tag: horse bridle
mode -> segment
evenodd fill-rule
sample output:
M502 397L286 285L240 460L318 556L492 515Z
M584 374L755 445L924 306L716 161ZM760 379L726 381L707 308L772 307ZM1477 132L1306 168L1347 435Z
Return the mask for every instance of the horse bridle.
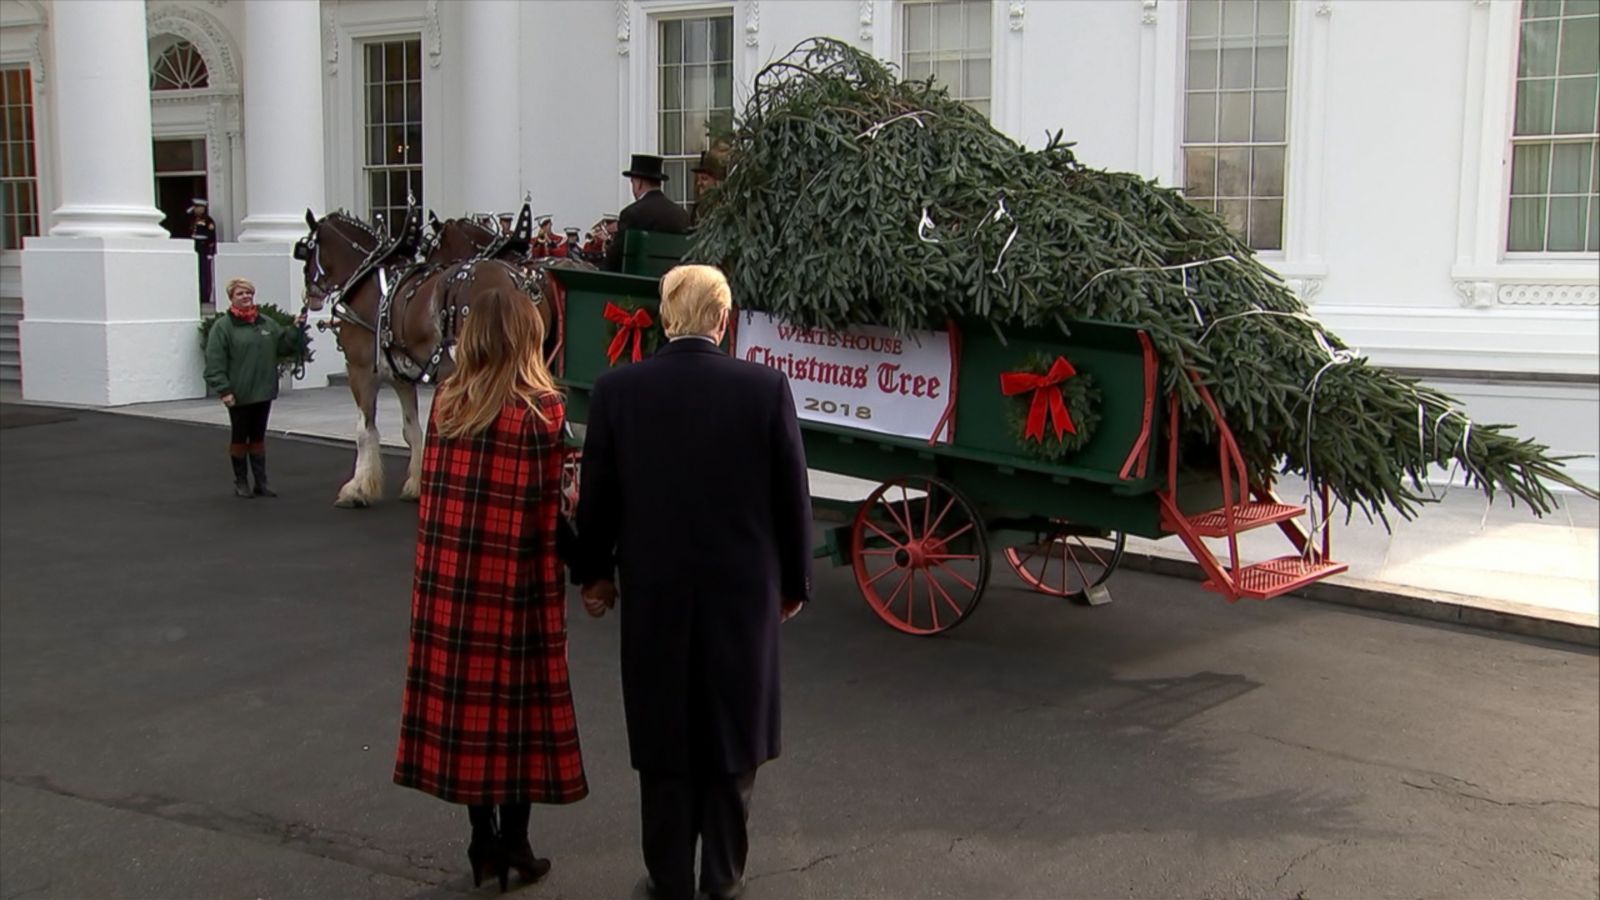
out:
M391 245L380 241L364 258L351 275L341 284L331 289L323 283L327 273L321 262L321 231L324 223L320 223L294 245L293 256L314 269L311 283L321 294L330 307L330 319L349 321L377 334L377 327L350 310L343 298L380 267L379 263ZM335 232L335 236L342 240L352 249L360 251L360 245L350 238ZM325 329L325 322L319 322L319 329Z

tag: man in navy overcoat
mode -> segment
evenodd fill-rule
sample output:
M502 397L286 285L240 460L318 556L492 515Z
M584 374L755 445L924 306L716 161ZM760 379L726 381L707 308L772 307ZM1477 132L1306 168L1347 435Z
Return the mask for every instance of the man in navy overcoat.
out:
M721 273L709 266L679 266L662 278L660 316L669 340L653 357L608 371L596 381L591 394L577 517L580 547L577 571L589 613L601 616L621 592L621 676L632 765L640 772L643 852L652 894L666 898L693 897L696 838L701 843L699 889L713 897L733 897L742 890L749 800L757 767L780 754L779 623L797 613L810 594L811 511L804 453L788 380L777 370L731 358L719 348L730 313L730 289Z

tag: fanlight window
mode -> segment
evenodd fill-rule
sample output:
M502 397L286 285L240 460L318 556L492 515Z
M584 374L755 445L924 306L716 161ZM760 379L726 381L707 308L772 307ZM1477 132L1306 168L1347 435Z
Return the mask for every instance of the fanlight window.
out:
M187 90L208 87L209 81L208 69L201 54L190 42L180 40L165 49L153 63L151 73L151 90L156 91Z

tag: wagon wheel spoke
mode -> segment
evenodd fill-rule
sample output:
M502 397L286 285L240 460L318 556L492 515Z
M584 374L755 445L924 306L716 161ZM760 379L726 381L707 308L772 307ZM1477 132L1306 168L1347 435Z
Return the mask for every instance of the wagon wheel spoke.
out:
M866 580L863 584L868 586L874 584L888 574L901 570L897 567L892 565L884 568L876 574Z
M1082 587L1081 589L1086 589L1090 586L1091 580L1083 569L1076 554L1071 552L1070 545L1064 541L1062 542L1063 564L1064 569L1067 561L1070 561L1072 565L1077 571L1079 575Z
M894 537L881 529L875 524L869 520L863 523L870 529L886 540L890 541L897 548L904 547L906 541Z
M930 570L928 574L931 583L938 591L942 596L945 601L958 616L962 614L963 610L960 606L936 578L934 579Z
M933 523L929 528L927 533L934 533L942 523L944 519L956 502L956 498L951 496Z
M936 582L930 570L924 569L923 574L928 581L929 587L927 592L928 606L934 629L939 629L940 624L937 606L935 604L934 589Z
M905 573L895 588L884 602L885 609L889 608L905 588L909 581L912 574L911 570L900 570ZM895 569L885 570L888 571L895 571Z
M908 597L905 609L904 621L909 625L916 628L915 617L915 610L917 593L916 586L916 576L917 569L907 569L908 577Z
M976 527L976 522L968 522L968 523L950 534L939 539L942 545L948 545L958 537Z
M908 538L914 537L914 532L909 523L909 519L902 519L895 509L894 504L885 498L880 498L879 502L898 527L906 534Z
M961 583L970 590L976 590L978 586L973 582L968 580L958 572L952 568L937 560L933 560L933 565L941 569Z
M1093 546L1087 542L1081 537L1077 537L1073 539L1086 551L1093 556L1098 564L1103 567L1107 567L1106 561Z

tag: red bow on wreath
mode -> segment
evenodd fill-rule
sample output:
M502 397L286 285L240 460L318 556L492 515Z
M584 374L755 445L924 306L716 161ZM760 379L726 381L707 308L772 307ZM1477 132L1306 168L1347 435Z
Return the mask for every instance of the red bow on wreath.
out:
M1077 374L1072 364L1063 357L1057 357L1046 374L1042 375L1029 372L1010 372L1001 374L1001 389L1006 397L1032 392L1032 398L1026 422L1025 436L1036 441L1043 441L1047 414L1054 428L1058 441L1065 432L1076 434L1077 430L1066 407L1059 384Z
M607 350L611 366L615 366L622 355L631 334L632 342L632 362L639 362L642 358L642 342L644 331L655 323L648 310L643 308L634 309L631 313L609 301L603 312L605 318L619 326L617 331Z

